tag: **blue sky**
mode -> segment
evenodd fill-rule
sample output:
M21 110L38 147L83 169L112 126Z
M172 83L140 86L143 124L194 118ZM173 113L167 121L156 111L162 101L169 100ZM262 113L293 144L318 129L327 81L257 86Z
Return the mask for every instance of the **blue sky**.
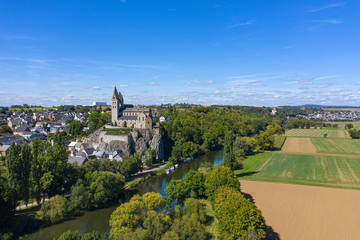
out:
M122 92L126 103L141 104L152 104L185 102L205 105L216 104L267 106L313 104L344 105L360 106L360 0L347 1L249 0L224 1L218 0L179 1L157 0L75 1L65 0L34 1L2 0L0 4L0 105L26 104L49 106L64 104L90 104L94 101L110 102L114 84Z

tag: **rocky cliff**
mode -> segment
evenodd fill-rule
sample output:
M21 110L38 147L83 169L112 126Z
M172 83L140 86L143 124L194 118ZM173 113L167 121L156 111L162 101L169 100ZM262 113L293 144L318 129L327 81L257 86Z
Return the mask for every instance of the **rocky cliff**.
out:
M128 156L137 153L145 159L150 156L149 150L153 148L156 152L157 160L161 161L164 157L164 153L163 142L161 135L156 134L154 131L141 129L142 130L136 130L127 135L107 135L100 129L89 135L83 142L88 144L90 147L94 147L96 150L105 152L105 154L110 154L114 152L114 151L121 152Z

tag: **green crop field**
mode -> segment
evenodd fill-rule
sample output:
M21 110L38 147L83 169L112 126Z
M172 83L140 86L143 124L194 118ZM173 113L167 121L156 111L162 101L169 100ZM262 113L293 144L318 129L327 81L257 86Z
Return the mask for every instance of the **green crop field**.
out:
M336 154L360 154L360 139L353 139L331 138L311 138L311 143L315 146L316 150L317 153Z
M335 129L337 128L333 129L291 129L286 131L285 135L288 137L311 137L324 138L324 134L327 133L327 137L330 138L348 138L348 133L342 128Z
M286 136L274 136L274 148L280 150L281 150L282 147L286 139Z
M255 170L243 177L250 180L255 180L290 183L308 185L312 185L334 187L360 189L360 158L317 155L307 155L289 154L273 153L262 162Z

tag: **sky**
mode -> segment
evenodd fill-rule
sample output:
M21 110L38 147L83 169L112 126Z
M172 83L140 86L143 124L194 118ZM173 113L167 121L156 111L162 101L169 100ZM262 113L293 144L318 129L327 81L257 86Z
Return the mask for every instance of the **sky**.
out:
M360 106L360 0L335 1L261 0L121 0L78 1L62 0L38 0L34 1L2 0L0 4L0 106L22 104L50 106L91 104L96 101L110 103L114 86L123 94L125 103L134 104L188 103L206 105L219 104L261 106L301 105L308 104Z

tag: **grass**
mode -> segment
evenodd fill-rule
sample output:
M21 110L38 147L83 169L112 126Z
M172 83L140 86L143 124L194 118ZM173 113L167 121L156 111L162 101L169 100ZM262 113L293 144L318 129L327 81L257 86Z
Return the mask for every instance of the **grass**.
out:
M283 153L272 153L267 159L250 174L246 178L250 180L254 180L289 183L296 184L333 187L343 188L360 189L360 158L317 155L281 154Z
M146 178L144 177L142 178L137 178L131 181L126 184L129 188L132 188L136 186L142 182L144 182Z
M324 134L327 133L327 137L330 138L348 138L348 135L346 131L342 128L329 128L327 129L291 129L286 131L285 135L288 137L311 137L324 138Z
M107 128L103 130L106 132L106 135L126 135L130 133L130 132L134 130L131 128Z
M311 141L315 147L317 151L317 153L336 154L360 154L360 139L352 139L330 138L311 138Z
M243 168L238 170L235 170L234 172L237 177L243 179L250 175L254 173L254 171L265 159L271 155L271 153L269 152L261 152L247 157L243 162Z
M278 150L282 150L281 149L286 139L286 136L274 136L275 141L274 142L274 148Z

